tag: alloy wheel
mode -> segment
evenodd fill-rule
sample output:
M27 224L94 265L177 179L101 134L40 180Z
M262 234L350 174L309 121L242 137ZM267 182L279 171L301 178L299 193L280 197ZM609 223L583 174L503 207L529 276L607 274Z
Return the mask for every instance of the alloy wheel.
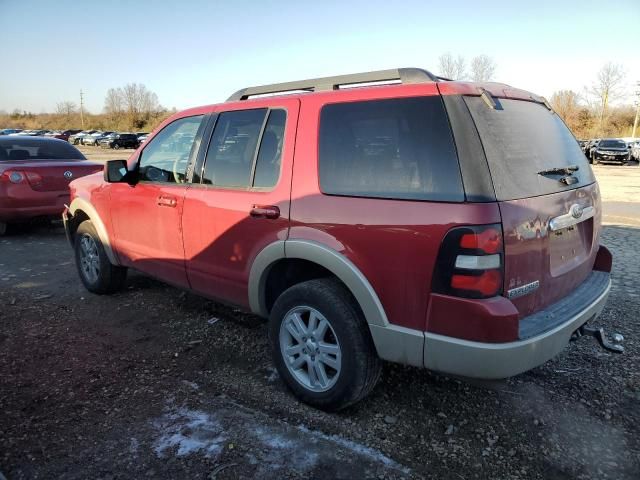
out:
M341 348L334 330L329 320L317 310L308 306L297 306L289 311L285 316L280 326L279 339L281 353L287 369L300 385L313 392L325 392L334 386L339 377L342 365Z
M93 284L98 280L100 272L100 262L97 245L94 239L89 235L85 234L80 239L80 267L85 278L88 282Z

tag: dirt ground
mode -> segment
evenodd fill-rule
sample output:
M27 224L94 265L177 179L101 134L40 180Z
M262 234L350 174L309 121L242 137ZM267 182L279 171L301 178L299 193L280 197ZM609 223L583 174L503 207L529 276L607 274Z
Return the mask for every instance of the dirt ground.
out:
M591 338L572 343L559 357L534 370L504 382L478 385L399 365L386 364L381 382L367 400L339 414L327 414L298 403L284 388L269 359L264 321L131 272L125 290L110 297L86 293L77 277L71 251L59 226L24 226L0 240L0 470L9 480L26 478L107 479L126 478L197 479L288 478L588 479L640 479L640 363L639 280L640 220L640 167L596 166L604 201L605 219L613 224L604 230L603 241L614 252L613 286L609 302L598 323L625 336L625 354L604 353ZM620 196L619 185L627 185L629 190Z

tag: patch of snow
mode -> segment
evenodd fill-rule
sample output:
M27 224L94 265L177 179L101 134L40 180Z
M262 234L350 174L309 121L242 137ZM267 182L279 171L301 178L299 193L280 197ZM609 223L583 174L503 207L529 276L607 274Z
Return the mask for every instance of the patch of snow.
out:
M213 416L201 411L179 408L175 412L166 414L153 424L161 435L154 445L154 450L158 456L164 456L168 450L177 449L176 454L182 456L198 452L202 452L207 457L218 455L222 451L225 438L220 422Z
M279 375L276 369L272 367L268 367L270 368L267 368L267 373L268 371L269 375L265 376L268 382L272 383L278 380L279 379Z
M330 435L315 431L309 429L303 425L299 425L297 428L301 431L316 437L336 444L357 454L370 458L370 459L381 463L386 466L400 471L406 474L410 474L410 469L399 464L385 455L380 451L346 439L337 435Z

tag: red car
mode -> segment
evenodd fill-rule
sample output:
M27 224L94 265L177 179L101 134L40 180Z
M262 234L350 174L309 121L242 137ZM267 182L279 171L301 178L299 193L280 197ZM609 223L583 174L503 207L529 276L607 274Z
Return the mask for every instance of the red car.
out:
M38 217L58 217L69 202L69 193L68 184L73 179L102 170L103 164L89 161L74 147L64 141L48 137L2 136L0 140L0 234L5 234L8 223L25 221Z
M63 216L82 282L93 293L111 293L123 285L128 268L134 268L185 289L238 306L269 319L269 337L275 364L285 383L301 400L324 409L341 409L370 393L380 374L382 359L467 377L504 378L532 369L558 354L572 338L592 331L583 326L602 311L610 288L611 254L600 243L601 196L594 175L575 138L542 97L501 84L444 81L420 69L400 69L248 88L238 91L226 103L185 110L166 120L128 161L108 161L103 176L91 175L71 183L72 201Z

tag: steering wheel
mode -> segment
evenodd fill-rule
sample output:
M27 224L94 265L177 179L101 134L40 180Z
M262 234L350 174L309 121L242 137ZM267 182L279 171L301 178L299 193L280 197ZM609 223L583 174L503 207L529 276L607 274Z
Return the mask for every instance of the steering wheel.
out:
M181 163L185 165L185 167L188 162L188 155L183 155L176 158L173 163L172 170L175 183L185 183L186 179L186 173L182 173L180 177L178 173L179 168L178 168Z

